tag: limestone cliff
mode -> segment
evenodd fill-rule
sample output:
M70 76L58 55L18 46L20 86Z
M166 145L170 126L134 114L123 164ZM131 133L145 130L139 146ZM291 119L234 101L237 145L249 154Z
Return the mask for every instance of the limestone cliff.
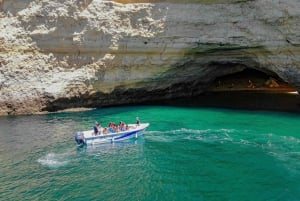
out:
M246 68L254 68L267 73L277 75L300 90L300 0L232 0L146 1L139 3L123 0L115 1L91 0L0 0L0 114L28 114L41 111L53 111L73 107L93 107L116 104L135 103L147 100L196 95L202 92L216 77L240 71Z

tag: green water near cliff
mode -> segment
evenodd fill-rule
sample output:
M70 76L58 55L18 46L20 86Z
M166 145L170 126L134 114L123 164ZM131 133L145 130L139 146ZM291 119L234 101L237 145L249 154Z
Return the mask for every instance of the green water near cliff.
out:
M32 116L0 117L0 200L153 200L228 200L232 201L251 200L300 200L300 114L265 112L255 112L239 110L230 110L190 107L146 106L124 107L108 108L76 113L62 113ZM131 123L135 121L135 116L139 116L142 122L150 122L150 126L143 136L135 140L119 143L92 146L80 148L75 144L74 137L75 131L91 129L95 119L105 125L111 121Z

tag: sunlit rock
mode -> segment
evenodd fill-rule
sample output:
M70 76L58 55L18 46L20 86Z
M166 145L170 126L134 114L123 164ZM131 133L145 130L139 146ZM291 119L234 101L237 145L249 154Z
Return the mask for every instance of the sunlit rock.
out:
M150 100L199 95L218 77L251 68L277 76L300 90L300 2L296 0L243 0L217 0L213 1L197 0L180 1L176 0L156 1L144 1L140 4L136 1L70 0L0 0L0 104L0 114L25 114L39 112L43 110L50 111L74 107L93 107L117 104L134 103Z

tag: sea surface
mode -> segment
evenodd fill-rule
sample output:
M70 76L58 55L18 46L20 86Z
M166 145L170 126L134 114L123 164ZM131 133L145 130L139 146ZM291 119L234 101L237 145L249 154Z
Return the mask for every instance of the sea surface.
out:
M175 106L128 106L107 108L81 112L11 117L0 117L0 200L71 200L144 201L191 201L295 201L300 199L300 114L277 112L254 111ZM135 140L110 144L95 145L86 147L78 147L73 139L76 131L92 129L94 122L98 121L105 127L110 121L117 122L134 123L137 115L142 122L147 122L151 124L144 135Z

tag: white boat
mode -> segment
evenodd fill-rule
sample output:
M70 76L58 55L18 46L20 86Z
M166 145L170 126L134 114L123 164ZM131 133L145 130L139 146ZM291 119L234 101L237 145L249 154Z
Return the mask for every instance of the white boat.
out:
M77 132L75 136L75 141L80 145L96 144L101 143L109 143L113 142L126 140L132 138L136 138L141 135L143 134L143 133L150 124L148 123L142 123L138 125L136 124L128 124L128 129L124 131L114 132L109 132L106 134L103 133L104 128L100 128L99 134L95 134L93 130L89 130L85 131Z

